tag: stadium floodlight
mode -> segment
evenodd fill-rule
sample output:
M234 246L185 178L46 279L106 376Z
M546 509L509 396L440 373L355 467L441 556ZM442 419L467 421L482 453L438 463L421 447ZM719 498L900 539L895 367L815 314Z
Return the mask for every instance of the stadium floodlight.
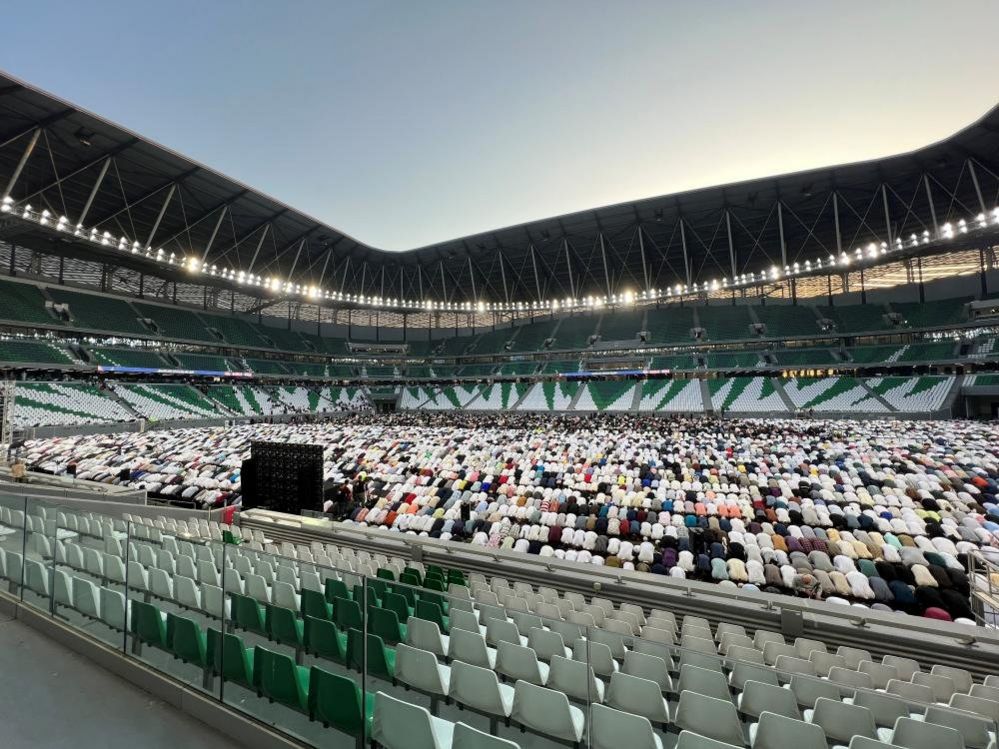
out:
M958 222L958 229L960 233L967 233L968 229L967 228L967 224L966 220L962 218Z
M30 215L32 211L32 206L29 204L27 204L24 209L22 213L22 218L28 218Z
M5 195L0 203L0 211L6 213L11 211L13 206L13 199L9 195Z
M954 235L954 231L953 226L950 222L946 222L941 228L941 233L944 239L952 239Z

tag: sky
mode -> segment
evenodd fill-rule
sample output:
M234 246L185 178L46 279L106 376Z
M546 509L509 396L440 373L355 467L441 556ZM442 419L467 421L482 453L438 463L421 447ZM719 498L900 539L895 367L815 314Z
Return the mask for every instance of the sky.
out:
M616 0L345 0L333 1L172 0L168 2L92 0L88 3L38 0L5 8L0 68L267 193L377 248L403 250L540 218L699 187L904 152L948 136L999 103L999 3L994 0L839 0L835 2Z

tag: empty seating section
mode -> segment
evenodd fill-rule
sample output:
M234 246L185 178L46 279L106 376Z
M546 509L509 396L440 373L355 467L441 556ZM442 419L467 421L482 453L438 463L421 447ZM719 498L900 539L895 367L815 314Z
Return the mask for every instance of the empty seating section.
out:
M290 361L284 360L279 363L274 362L278 367L282 368L292 375L311 377L325 377L338 376L332 372L333 368L321 363ZM349 369L345 370L349 373Z
M228 414L216 402L208 399L192 387L185 385L157 384L126 384L112 383L110 388L135 411L145 418L155 421L200 418L223 418Z
M487 364L465 364L460 366L457 373L463 377L486 377L492 375L497 365L491 363Z
M966 387L999 387L999 375L976 374L965 376L963 385Z
M274 397L263 389L249 386L224 386L218 385L207 388L207 396L217 401L234 414L246 416L269 415L276 412Z
M532 386L528 383L519 383L503 382L490 385L478 385L478 396L470 401L465 408L476 411L509 410L525 395Z
M461 336L447 337L442 341L438 339L433 342L433 348L443 356L458 356L464 354L476 339L474 335L463 335Z
M562 318L555 335L555 342L551 348L557 350L580 349L587 347L596 327L597 319L594 315L586 314Z
M283 363L277 360L267 359L248 358L241 360L245 366L239 367L240 371L250 370L256 374L273 375L285 375L290 372Z
M264 339L265 345L267 340L272 342L275 349L286 351L308 353L313 351L303 336L296 331L256 323L253 327L258 337Z
M534 411L557 411L568 410L580 387L580 382L573 381L571 382L543 382L535 383L517 406L517 410Z
M21 339L0 339L0 362L31 364L54 364L63 365L76 363L67 350L55 344L43 341L36 341Z
M737 340L758 337L751 332L750 326L753 321L746 306L703 306L695 308L699 327L706 329L705 338L710 341Z
M851 360L859 364L867 364L890 363L900 354L900 347L894 345L882 346L858 346L847 349Z
M143 326L135 309L126 301L121 299L77 292L55 287L48 287L48 293L56 303L67 304L73 327L87 329L132 334L145 337L150 335L150 330Z
M260 348L269 347L269 343L261 337L254 325L242 319L235 317L230 317L202 313L201 317L205 320L206 324L220 333L225 341L234 345Z
M46 301L41 291L36 286L4 280L0 280L0 320L6 320L52 326L64 324L46 310Z
M13 413L13 423L20 427L59 425L76 425L133 421L136 417L132 412L100 390L90 385L62 383L18 383L15 389L15 405Z
M647 312L646 327L648 334L648 344L688 343L692 342L691 329L696 326L692 307L681 307L677 305L654 309L650 308Z
M711 352L703 355L708 369L737 369L754 368L761 365L761 361L758 352Z
M394 367L390 366L382 366L371 363L365 363L363 366L363 373L366 378L378 378L385 379L397 377L397 373Z
M631 410L633 403L636 384L631 381L602 380L604 381L592 381L585 384L574 407L575 411L616 411Z
M940 300L924 303L915 302L907 303L892 302L889 307L901 316L904 325L911 328L921 328L940 327L965 322L967 318L966 307L967 303L972 301L972 297L957 298Z
M142 348L116 348L94 347L89 349L92 362L97 365L159 369L168 368L167 362L162 359L154 350Z
M600 317L599 335L601 341L628 341L637 342L638 332L645 329L643 325L645 314L644 310L627 310L611 313L606 313Z
M408 353L412 356L428 356L434 348L434 343L429 340L408 340L406 343Z
M861 304L859 305L848 305L818 308L820 317L830 320L835 324L836 330L842 333L857 333L889 329L889 325L884 318L888 310L884 305L874 304Z
M899 412L924 413L940 410L954 385L955 378L948 376L927 376L925 377L898 377L878 378L867 380L870 388Z
M653 357L650 363L650 369L657 370L667 369L674 370L691 370L695 369L695 359L693 353L667 356L659 356Z
M906 345L893 361L900 362L923 363L927 362L951 360L955 358L955 341L941 341L926 343L914 343Z
M542 369L542 374L562 374L580 371L580 362L577 360L560 360L558 361L550 361L545 363Z
M826 378L796 378L783 381L785 391L795 408L808 411L827 412L845 412L868 413L885 412L889 410L882 402L873 396L860 380L850 377L830 377Z
M243 371L241 366L235 366L222 356L206 354L197 354L189 353L171 352L170 356L177 361L181 369L193 370L227 372L232 371Z
M704 411L704 404L699 380L660 379L648 380L642 384L642 393L639 407L639 411L669 413L700 413Z
M729 620L724 611L705 616L554 589L539 581L513 581L330 543L268 543L260 532L205 520L127 516L118 518L45 507L25 513L2 505L0 528L13 532L13 542L0 541L0 577L21 591L25 602L208 694L224 693L227 704L319 746L337 745L342 735L387 749L514 749L562 744L577 748L776 749L780 747L876 749L993 749L999 712L999 677L939 662L931 652L918 660L882 652L877 634L866 635L863 648L825 642L821 628L799 638ZM54 541L35 531L45 525L61 531Z
M771 353L779 366L792 367L809 367L830 365L839 362L832 348L819 348L817 349L781 349Z
M411 364L407 366L406 365L404 373L406 377L415 378L431 378L433 375L429 366L427 365Z
M559 323L559 319L554 319L526 324L516 328L516 334L512 348L513 350L526 352L543 350L547 341L552 338Z
M759 322L765 325L765 336L769 338L780 338L815 335L820 333L817 317L813 307L804 305L770 305L754 306L753 310Z
M514 336L517 330L510 328L503 328L484 333L475 338L473 345L468 353L473 353L481 355L496 354L502 353L508 349L507 344Z
M772 378L756 377L736 377L723 380L708 380L713 410L731 413L776 413L786 411L786 406L778 391L779 383Z
M333 355L344 355L348 353L347 343L345 339L313 335L304 333L298 334L318 353Z
M514 376L531 375L535 373L538 366L538 362L528 361L521 362L509 362L501 365L495 374L505 376Z
M205 324L195 312L177 307L145 304L136 302L134 305L143 317L151 319L160 335L169 338L217 343L220 339L209 332Z

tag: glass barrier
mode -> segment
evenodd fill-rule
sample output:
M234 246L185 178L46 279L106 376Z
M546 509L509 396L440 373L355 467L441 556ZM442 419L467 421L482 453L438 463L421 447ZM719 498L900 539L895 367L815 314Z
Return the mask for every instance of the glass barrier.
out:
M0 499L0 584L3 590L13 596L22 599L23 564L26 537L25 524L27 505L27 498L2 495Z
M988 746L996 737L995 693L983 685L971 687L941 673L913 673L914 662L872 659L862 650L828 651L822 642L801 637L794 641L761 628L749 635L741 626L585 596L317 542L309 547L266 543L195 521L128 521L25 498L0 497L0 570L5 591L187 685L310 746L361 747L370 740L390 746L405 742L415 716L393 700L427 709L432 717L529 746L603 746L626 730L660 737L686 730L741 746L764 711L820 724L833 744L846 744L854 734L886 740L899 717L920 716L960 731L968 747Z

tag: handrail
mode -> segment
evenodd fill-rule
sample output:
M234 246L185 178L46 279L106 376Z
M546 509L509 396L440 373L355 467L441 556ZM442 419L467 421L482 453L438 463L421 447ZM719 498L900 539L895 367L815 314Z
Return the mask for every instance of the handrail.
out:
M830 641L902 654L926 663L946 661L983 674L999 672L999 630L910 616L762 592L750 594L731 588L694 580L682 580L635 571L574 563L499 549L489 549L381 529L377 529L256 509L239 514L239 525L261 530L277 539L301 541L324 540L378 552L439 563L516 580L553 585L559 589L598 594L619 602L633 602L647 607L665 603L680 611L698 614L722 621L743 621L759 627L779 627L785 612L802 617L803 633L813 632ZM932 661L927 660L927 642L932 641Z

